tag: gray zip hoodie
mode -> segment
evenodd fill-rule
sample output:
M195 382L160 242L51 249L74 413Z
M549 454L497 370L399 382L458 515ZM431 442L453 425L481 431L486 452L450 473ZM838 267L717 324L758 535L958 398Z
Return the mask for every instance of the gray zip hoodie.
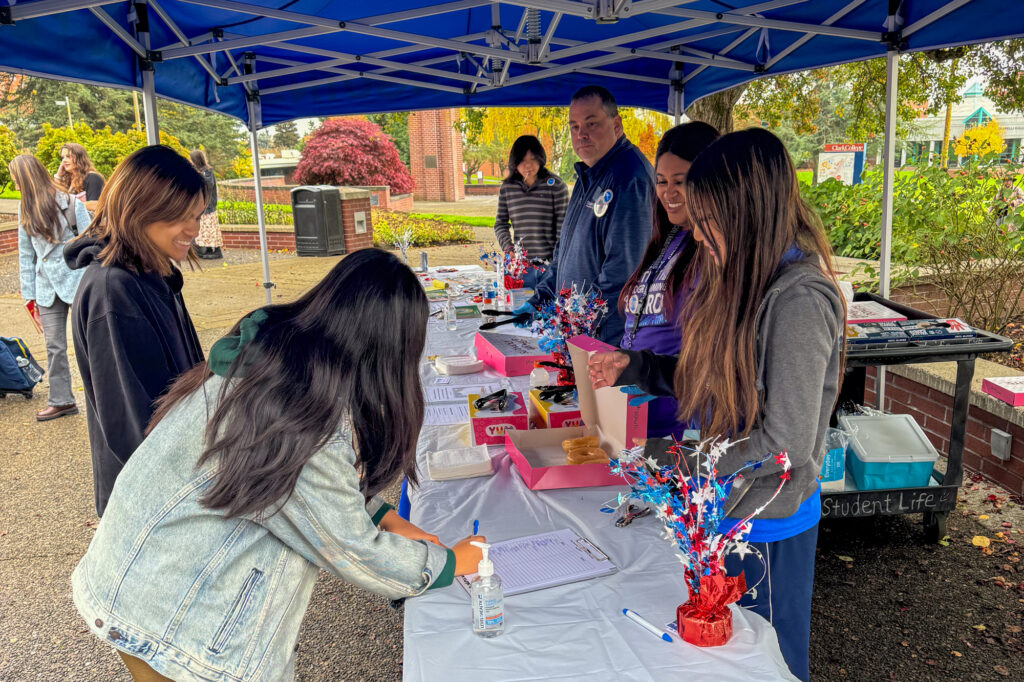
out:
M758 518L786 518L815 492L823 456L823 440L840 385L845 313L838 291L821 270L816 255L783 267L767 293L757 313L757 383L760 409L758 419L747 438L730 447L718 462L718 473L725 477L753 461L786 449L791 463L791 478L771 505L760 514ZM617 385L635 384L652 395L672 395L676 356L656 355L649 351L622 351L630 357L630 364L617 381ZM725 511L729 517L742 518L766 502L777 487L782 467L770 458L758 470L745 472L733 486ZM671 440L648 440L646 454L663 461Z

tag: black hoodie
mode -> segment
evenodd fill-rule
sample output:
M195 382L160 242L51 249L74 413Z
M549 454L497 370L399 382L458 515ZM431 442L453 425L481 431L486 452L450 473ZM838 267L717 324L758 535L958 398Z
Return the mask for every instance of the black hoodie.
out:
M71 269L86 269L72 307L72 326L75 351L85 390L97 512L102 516L114 483L123 466L144 438L144 431L154 410L154 402L177 377L204 359L198 338L181 296L183 280L180 271L172 267L172 274L165 278L154 272L139 274L117 262L103 267L96 258L106 243L89 237L82 237L69 243L64 250L65 260Z

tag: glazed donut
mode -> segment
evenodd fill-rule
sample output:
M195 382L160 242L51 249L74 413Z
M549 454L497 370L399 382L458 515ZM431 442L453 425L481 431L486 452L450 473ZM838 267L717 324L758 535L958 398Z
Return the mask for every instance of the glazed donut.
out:
M608 462L608 455L604 450L598 447L578 447L568 451L566 459L568 465L574 465L592 462Z
M597 448L599 445L599 440L597 436L586 436L576 438L563 440L561 446L567 453L573 449L582 448Z

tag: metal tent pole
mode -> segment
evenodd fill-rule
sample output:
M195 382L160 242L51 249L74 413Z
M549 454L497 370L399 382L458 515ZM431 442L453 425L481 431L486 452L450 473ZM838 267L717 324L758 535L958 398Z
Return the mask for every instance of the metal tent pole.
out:
M267 305L271 304L271 290L274 286L270 279L268 249L261 183L260 164L257 134L261 117L259 95L257 89L247 90L247 98L248 124L253 171L254 188L263 275L263 286L265 290ZM251 53L246 55L244 66L244 71L248 74L253 72L253 58Z
M889 298L890 291L893 197L895 168L895 143L896 113L898 89L898 64L899 52L892 46L886 53L886 101L883 149L883 182L879 280L879 293L884 298ZM876 391L878 402L878 409L884 409L885 385L885 367L880 365L877 369Z
M139 57L139 64L142 77L145 128L147 144L152 145L159 144L159 133L156 106L154 68L152 60ZM136 34L140 43L148 52L150 48L150 34L148 24L148 7L145 0L134 3L134 8L136 16Z

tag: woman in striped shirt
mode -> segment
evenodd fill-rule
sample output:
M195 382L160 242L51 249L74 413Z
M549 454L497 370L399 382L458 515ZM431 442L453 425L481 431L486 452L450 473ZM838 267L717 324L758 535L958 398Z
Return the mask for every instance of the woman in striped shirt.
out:
M524 135L516 139L511 148L508 161L509 175L500 187L498 207L494 229L500 246L505 252L512 251L515 241L521 241L527 256L532 260L547 263L551 257L560 232L569 196L566 185L546 168L546 153L540 141L532 135ZM524 279L524 286L532 287L541 271L531 270Z

